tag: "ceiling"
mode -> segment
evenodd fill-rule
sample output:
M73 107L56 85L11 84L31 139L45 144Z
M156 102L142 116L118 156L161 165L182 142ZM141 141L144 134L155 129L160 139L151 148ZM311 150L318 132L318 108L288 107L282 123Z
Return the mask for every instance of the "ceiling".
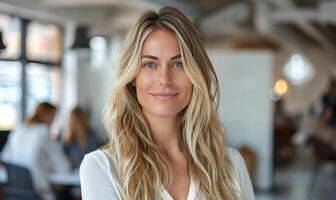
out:
M272 41L279 44L303 46L312 46L324 49L330 52L336 52L336 12L336 0L23 0L0 0L0 12L18 13L25 17L36 18L61 24L70 23L90 25L92 32L96 35L110 35L127 30L145 10L152 9L158 9L163 6L173 6L178 8L188 15L193 20L209 41L227 40L241 38L256 38L260 41Z

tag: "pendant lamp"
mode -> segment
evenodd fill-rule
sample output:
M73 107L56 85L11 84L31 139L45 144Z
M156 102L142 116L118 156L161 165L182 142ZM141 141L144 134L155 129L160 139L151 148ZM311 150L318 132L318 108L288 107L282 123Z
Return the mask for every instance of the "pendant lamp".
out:
M0 50L2 50L6 49L6 47L3 41L2 33L0 30Z
M88 27L86 26L78 26L76 29L76 33L74 42L72 46L71 45L71 49L86 49L90 48L89 43L88 31Z

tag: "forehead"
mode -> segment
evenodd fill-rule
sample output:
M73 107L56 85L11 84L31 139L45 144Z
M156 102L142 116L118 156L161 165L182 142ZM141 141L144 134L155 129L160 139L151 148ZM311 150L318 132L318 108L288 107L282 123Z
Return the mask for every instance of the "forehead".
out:
M150 55L159 57L170 56L174 56L178 54L180 54L180 50L179 46L178 41L174 33L165 29L157 29L153 31L147 36L147 37L144 42L142 52L142 56L146 55Z

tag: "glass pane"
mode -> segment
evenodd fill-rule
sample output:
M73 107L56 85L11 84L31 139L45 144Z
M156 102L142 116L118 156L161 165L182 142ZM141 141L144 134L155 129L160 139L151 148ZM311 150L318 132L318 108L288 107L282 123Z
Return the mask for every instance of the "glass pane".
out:
M3 37L3 41L7 49L0 51L0 58L2 58L15 59L19 57L20 51L20 44L21 40L20 29L20 20L16 17L12 17L8 15L6 15L0 14L0 30L2 33Z
M19 122L20 110L21 93L20 82L21 64L18 62L0 61L0 119L0 130L12 130L16 125Z
M33 63L27 65L27 114L28 116L32 115L37 103L46 101L54 104L58 105L60 101L61 74L60 67L55 66L53 67L45 65L37 64L31 64Z
M42 24L34 22L28 23L27 32L27 55L28 59L41 61L54 62L58 62L61 60L62 48L62 36L60 28L54 25Z

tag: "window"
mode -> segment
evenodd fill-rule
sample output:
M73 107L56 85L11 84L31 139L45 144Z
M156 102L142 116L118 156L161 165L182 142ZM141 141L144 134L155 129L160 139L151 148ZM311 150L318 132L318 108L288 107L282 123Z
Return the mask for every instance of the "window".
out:
M59 104L60 92L61 69L60 64L62 56L62 32L61 28L53 24L41 23L37 21L33 21L15 16L6 15L0 13L0 30L3 34L3 39L6 46L5 50L0 51L0 130L11 130L24 118L31 115L35 107L38 102L47 101L52 103ZM22 53L21 49L26 49Z
M60 98L60 80L61 76L60 67L56 66L50 67L46 65L38 64L34 64L32 63L27 65L27 104L28 102L27 109L27 114L33 114L34 109L37 103L47 101L55 104L59 104Z
M12 17L8 15L6 15L0 14L0 31L2 31L4 44L6 45L6 49L0 52L0 58L11 59L16 59L19 57L20 53L21 32L20 27L20 20L16 17Z
M35 60L47 62L52 62L56 63L60 62L61 58L62 51L61 32L58 27L54 25L50 25L42 24L36 22L32 22L28 24L27 31L27 58L30 60Z
M21 64L18 62L0 61L0 114L1 112L0 119L0 130L11 130L19 121L19 114L21 94L20 83Z

